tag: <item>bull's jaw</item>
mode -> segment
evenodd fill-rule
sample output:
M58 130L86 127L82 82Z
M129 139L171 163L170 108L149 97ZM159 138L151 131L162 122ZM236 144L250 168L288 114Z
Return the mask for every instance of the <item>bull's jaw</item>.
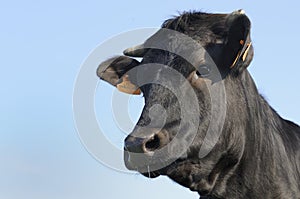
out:
M179 161L181 162L176 161L175 163L169 166L169 168L166 168L166 171L164 175L168 176L169 177L173 180L181 185L191 189L193 191L197 191L195 182L194 181L194 176L193 174L196 169L198 170L199 169L197 164L194 164L189 161Z
M202 197L203 196L210 194L213 189L213 185L212 184L208 182L208 178L206 173L202 173L204 172L199 163L199 161L185 160L180 160L182 161L177 161L165 169L164 173L160 173L167 176L179 184L185 187L190 189L191 191L195 191L199 193Z
M150 172L142 173L141 172L142 175L148 178L156 178L160 176L161 175L160 172L156 171L148 171Z
M200 165L199 160L178 159L171 164L165 167L158 170L153 171L151 164L147 166L147 165L140 167L134 166L130 163L130 159L129 154L125 150L124 157L125 165L129 170L136 171L140 173L144 176L148 178L155 178L163 175L167 176L179 184L185 187L190 189L192 191L197 191L201 195L207 195L212 189L212 188L207 181L207 175L203 173Z
M203 181L201 173L200 169L201 169L198 161L196 162L191 161L193 160L185 160L179 159L174 162L168 166L159 170L156 171L152 171L148 173L140 173L144 176L150 178L154 178L163 175L167 176L179 184L185 187L191 189L189 190L194 191L206 193L208 192L208 190L202 191L201 182Z

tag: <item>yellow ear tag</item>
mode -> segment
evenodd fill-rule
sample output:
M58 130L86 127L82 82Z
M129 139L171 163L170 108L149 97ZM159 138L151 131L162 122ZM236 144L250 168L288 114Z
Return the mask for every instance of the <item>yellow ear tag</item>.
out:
M251 42L247 44L247 47L245 51L243 57L242 55L242 60L245 61L248 54L250 48L252 44Z
M234 61L230 67L230 69L234 67L240 57L241 53L241 51L239 51ZM243 46L245 42L244 40L240 40L239 44L240 42L240 46L241 44Z
M241 51L239 51L233 63L230 67L230 69L234 67L240 57L241 53Z
M130 82L129 77L128 79L128 75L124 75L123 80L120 84L117 84L117 89L122 92L129 94L137 95L141 94L141 91L137 86Z
M242 60L245 61L248 54L250 48L252 44L251 42L249 43L248 43L244 53L242 56ZM233 63L230 67L231 68L233 68L237 62L241 55L241 52L243 51L239 51ZM240 46L241 44L242 46L246 43L245 42L244 40L240 40L239 44L240 42Z

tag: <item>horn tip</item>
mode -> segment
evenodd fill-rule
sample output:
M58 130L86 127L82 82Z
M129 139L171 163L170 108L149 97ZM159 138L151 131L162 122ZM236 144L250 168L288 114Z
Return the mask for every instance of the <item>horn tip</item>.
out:
M243 15L246 14L245 10L241 9L237 11L240 12L238 13Z

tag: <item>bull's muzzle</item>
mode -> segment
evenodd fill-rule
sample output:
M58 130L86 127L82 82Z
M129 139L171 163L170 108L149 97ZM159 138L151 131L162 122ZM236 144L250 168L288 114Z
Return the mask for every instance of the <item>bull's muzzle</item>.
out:
M139 168L144 168L148 165L150 165L153 160L153 156L155 152L165 146L169 143L169 136L167 131L163 130L158 130L150 129L152 130L148 130L148 132L153 132L149 136L145 136L145 132L144 135L139 136L137 135L141 133L135 132L131 133L125 140L124 147L124 161L127 168L131 170L139 170Z

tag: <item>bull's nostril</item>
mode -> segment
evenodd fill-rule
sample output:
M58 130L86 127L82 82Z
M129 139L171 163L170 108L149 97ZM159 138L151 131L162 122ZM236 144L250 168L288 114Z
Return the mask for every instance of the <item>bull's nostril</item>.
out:
M145 152L152 152L159 148L160 146L160 139L158 135L155 135L149 139L145 144L144 147L145 145Z

